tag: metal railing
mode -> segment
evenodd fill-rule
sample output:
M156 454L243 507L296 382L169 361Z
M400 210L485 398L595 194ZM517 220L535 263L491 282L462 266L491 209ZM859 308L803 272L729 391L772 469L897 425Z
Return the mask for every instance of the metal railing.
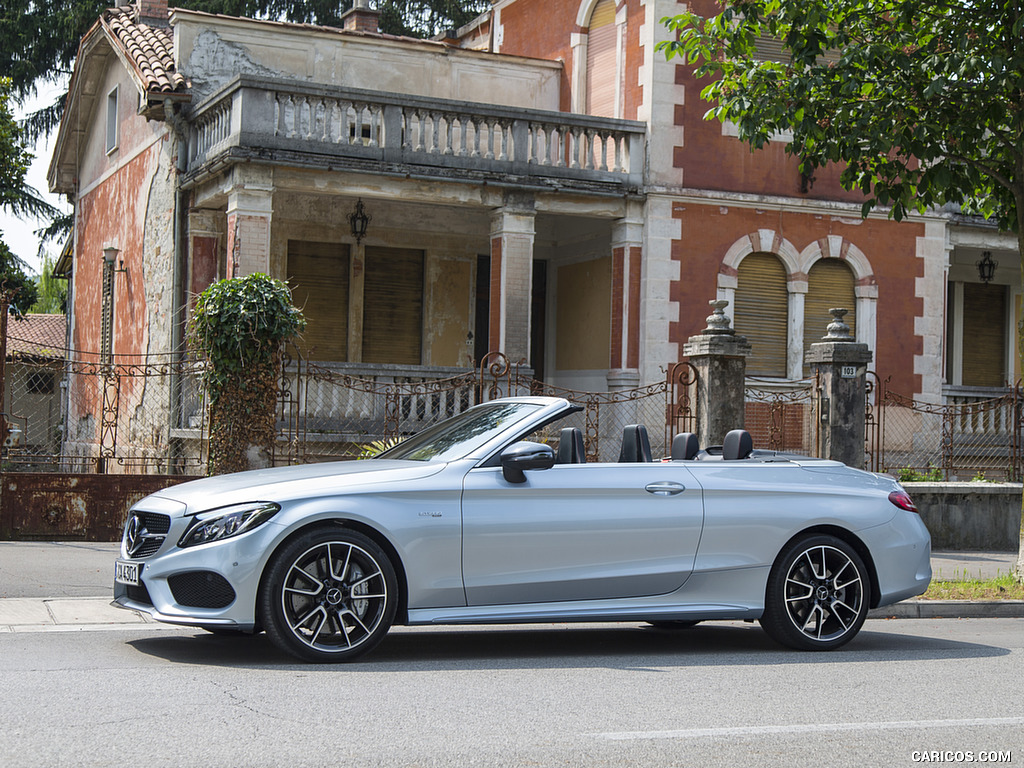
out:
M947 391L946 402L939 404L914 399L888 389L887 382L874 377L872 389L873 402L869 401L868 436L869 467L877 471L883 471L915 479L961 480L997 480L1020 481L1024 475L1024 450L1022 446L1022 412L1024 393L1019 383L1011 388L981 391L957 389Z

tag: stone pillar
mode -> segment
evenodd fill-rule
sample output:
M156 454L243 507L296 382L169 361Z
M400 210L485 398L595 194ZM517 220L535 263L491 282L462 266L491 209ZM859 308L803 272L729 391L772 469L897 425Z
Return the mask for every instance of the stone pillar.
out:
M822 341L811 345L805 357L818 381L818 389L815 413L818 422L820 454L823 458L833 459L857 468L863 468L865 457L866 366L872 359L872 354L867 345L855 341L843 319L848 310L844 308L832 308L833 318Z
M504 353L513 364L530 364L530 329L532 297L532 281L535 214L532 197L516 199L509 195L505 205L492 213L490 242L491 246L489 350Z
M640 356L640 326L643 226L643 222L620 219L612 225L612 292L610 349L609 353L610 369L606 377L609 391L631 389L640 386L639 360Z
M259 272L270 275L270 253L273 188L270 170L252 169L241 174L228 194L227 215L227 277L240 277Z
M746 337L737 335L724 311L729 302L722 300L709 301L713 311L707 319L708 326L700 333L689 338L683 348L684 354L698 371L697 396L697 435L702 446L721 445L727 432L745 426L745 359L752 351Z

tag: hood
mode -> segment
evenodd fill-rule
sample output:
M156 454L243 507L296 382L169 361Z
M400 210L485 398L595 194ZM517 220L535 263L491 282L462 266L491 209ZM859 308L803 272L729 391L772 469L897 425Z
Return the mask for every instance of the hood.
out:
M400 483L428 477L441 471L447 464L416 461L374 459L376 460L320 463L263 469L210 477L171 486L152 495L157 498L173 500L185 504L188 508L187 512L195 512L197 508L212 509L229 504L250 501L281 501L313 495L352 492L368 486L386 483Z

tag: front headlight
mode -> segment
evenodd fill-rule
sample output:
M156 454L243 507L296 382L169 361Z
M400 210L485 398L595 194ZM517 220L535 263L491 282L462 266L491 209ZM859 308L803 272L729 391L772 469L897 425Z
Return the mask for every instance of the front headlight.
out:
M188 547L229 538L251 530L273 517L281 509L278 504L267 502L251 502L226 507L197 514L192 522L178 543L178 547Z

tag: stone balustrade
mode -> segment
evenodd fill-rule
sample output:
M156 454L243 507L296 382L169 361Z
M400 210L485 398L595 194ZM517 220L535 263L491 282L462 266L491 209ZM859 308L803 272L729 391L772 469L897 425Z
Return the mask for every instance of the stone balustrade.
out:
M338 168L347 160L357 169L413 173L426 176L484 181L499 179L506 184L581 187L596 193L621 194L641 186L645 162L645 124L638 122L558 112L514 109L497 105L425 98L417 96L239 76L192 111L187 173L192 180L226 161L272 157L275 153L287 162L305 166Z

